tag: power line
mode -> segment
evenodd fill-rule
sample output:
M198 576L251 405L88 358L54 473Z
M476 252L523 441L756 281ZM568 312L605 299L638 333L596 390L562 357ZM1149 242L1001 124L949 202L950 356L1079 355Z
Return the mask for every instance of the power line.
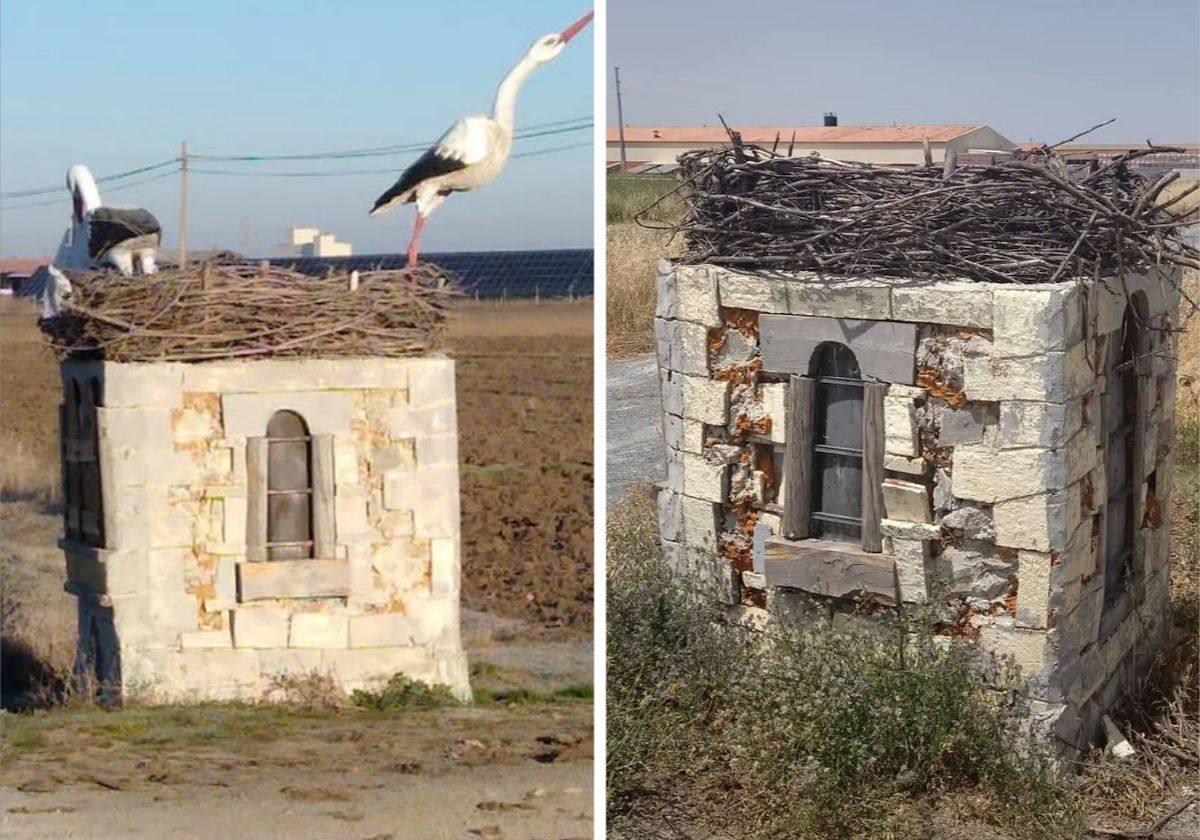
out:
M221 175L240 177L272 177L295 178L318 177L336 177L352 175L381 174L397 175L398 168L355 169L332 171L299 171L269 172L189 167L189 172L196 174ZM521 152L511 155L512 159L531 157L578 148L591 147L593 143L589 141Z
M423 140L419 143L408 143L386 146L375 146L369 149L344 149L340 151L317 151L283 155L190 155L194 160L251 163L270 161L317 161L359 157L385 157L391 155L405 155L415 151L422 151L437 143L437 140ZM569 120L556 120L526 127L514 133L514 139L523 140L575 131L586 131L593 125L591 116L578 116Z
M176 168L145 178L125 183L110 188L105 192L109 193L118 192L163 179L175 175L179 170L178 166ZM66 199L59 197L53 199L26 203L0 206L0 210L4 211L55 205L64 205Z
M135 175L162 168L179 162L179 157L167 160L95 179L97 183L104 183L126 178ZM5 192L0 192L0 198L15 198L28 197L62 191L64 188L61 184L57 186Z

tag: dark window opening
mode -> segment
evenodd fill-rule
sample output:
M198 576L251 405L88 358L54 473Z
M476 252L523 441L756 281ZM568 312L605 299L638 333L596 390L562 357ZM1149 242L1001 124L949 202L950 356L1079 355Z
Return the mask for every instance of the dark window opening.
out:
M1132 573L1137 494L1140 490L1136 463L1135 430L1138 410L1138 318L1131 305L1127 308L1121 329L1109 336L1106 356L1107 368L1107 388L1104 395L1103 415L1106 432L1105 449L1106 484L1108 493L1105 509L1104 544L1105 604L1112 605L1126 590Z
M810 372L815 381L813 433L813 475L811 521L811 536L846 541L860 541L862 528L863 411L863 383L858 363L852 351L842 344L827 342L818 346L810 363Z
M312 438L302 417L292 411L278 411L272 416L267 428L268 454L267 509L267 560L310 559L314 557L312 518L313 487L311 469Z

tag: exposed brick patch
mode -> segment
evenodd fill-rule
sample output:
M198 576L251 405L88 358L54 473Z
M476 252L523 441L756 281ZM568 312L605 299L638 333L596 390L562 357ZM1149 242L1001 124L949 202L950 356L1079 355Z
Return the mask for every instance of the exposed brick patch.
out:
M752 310L722 307L721 312L722 320L725 326L737 330L747 337L753 337L756 341L759 336L759 312Z

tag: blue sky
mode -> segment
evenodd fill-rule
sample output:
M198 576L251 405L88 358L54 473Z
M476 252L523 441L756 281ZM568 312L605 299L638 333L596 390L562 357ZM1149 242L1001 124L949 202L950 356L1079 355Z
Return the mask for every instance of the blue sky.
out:
M608 0L608 73L620 65L626 124L717 124L717 111L733 124L819 124L824 111L837 111L842 124L987 123L1014 142L1061 140L1115 115L1117 123L1087 137L1091 142L1197 142L1200 138L1200 4L1193 0L1157 0L1147 4L1122 0L923 0L822 3L766 0L750 5L709 0ZM616 125L615 95L608 86L608 125Z
M107 0L103 3L8 0L0 4L0 187L5 192L62 184L68 165L83 161L99 176L174 157L185 138L192 154L295 153L402 144L435 139L459 116L490 111L496 84L539 35L562 30L589 9L588 0L469 1L456 3L212 0L204 4ZM389 157L236 165L245 172L392 169L388 172L331 178L271 178L192 175L189 235L191 248L225 247L255 254L269 253L291 224L315 225L353 243L357 253L404 250L414 217L411 206L368 219L369 207L417 153ZM514 160L495 182L476 193L454 195L433 215L422 240L425 251L591 246L593 162L590 128L516 142L514 153L578 144L585 147ZM541 68L525 86L518 104L518 127L592 114L593 27L589 27L552 63ZM61 198L59 205L0 210L0 255L52 254L69 218L66 190L46 196L3 200L3 207ZM116 192L101 191L106 204L147 207L159 217L167 246L174 246L178 224L178 176Z

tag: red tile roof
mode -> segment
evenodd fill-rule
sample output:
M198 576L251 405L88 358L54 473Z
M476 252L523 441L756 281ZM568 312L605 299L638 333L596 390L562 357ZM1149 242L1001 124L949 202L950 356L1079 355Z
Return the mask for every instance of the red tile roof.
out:
M0 259L0 274L32 275L38 268L49 263L49 257L36 257L32 258L12 258Z
M795 131L796 143L905 143L920 142L926 138L935 143L943 143L984 126L980 125L895 125L863 126L841 125L832 126L733 126L734 130L740 131L745 142L760 144L774 142L777 133L783 143L788 142ZM624 130L626 142L698 143L728 143L728 135L722 126L626 126ZM607 142L619 141L618 128L610 126L607 130Z

